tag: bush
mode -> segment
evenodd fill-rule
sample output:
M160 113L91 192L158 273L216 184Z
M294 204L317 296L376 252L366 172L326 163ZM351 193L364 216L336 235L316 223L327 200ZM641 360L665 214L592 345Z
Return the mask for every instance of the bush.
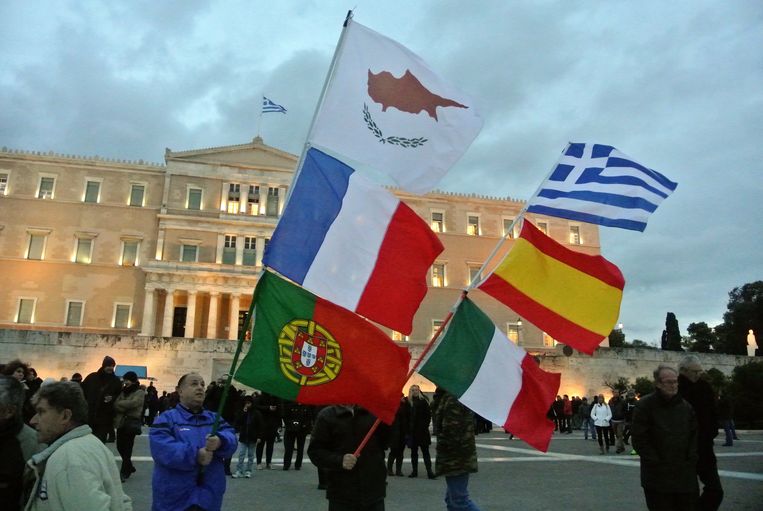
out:
M735 420L738 427L755 428L763 427L763 401L761 397L763 393L763 361L755 361L736 367L733 372L729 389L734 403L735 413Z
M637 377L633 386L633 389L639 397L643 397L651 393L655 390L653 379L648 377Z

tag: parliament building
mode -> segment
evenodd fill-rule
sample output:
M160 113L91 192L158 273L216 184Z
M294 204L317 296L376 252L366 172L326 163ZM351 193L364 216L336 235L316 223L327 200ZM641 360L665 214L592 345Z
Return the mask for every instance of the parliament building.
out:
M246 317L266 246L281 215L299 157L267 145L258 136L249 144L183 151L166 150L162 164L0 149L0 329L48 331L198 339L236 339ZM524 206L520 200L436 191L419 197L392 188L392 192L421 216L439 236L445 248L428 273L429 290L414 320L414 329L410 336L384 329L395 342L423 347ZM469 293L511 339L531 352L554 348L556 341L481 291ZM528 215L527 219L556 240L584 253L597 254L601 251L597 226L556 218ZM512 243L510 238L493 259L495 265Z

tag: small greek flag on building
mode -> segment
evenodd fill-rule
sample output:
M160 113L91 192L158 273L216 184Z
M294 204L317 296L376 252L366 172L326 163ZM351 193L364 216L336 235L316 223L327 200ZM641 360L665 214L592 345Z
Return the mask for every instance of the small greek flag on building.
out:
M280 105L275 103L266 97L263 96L262 113L285 113L287 112L286 108Z
M536 195L529 202L528 212L570 219L612 227L641 231L645 229L649 215L676 189L678 185L659 173L640 164L611 146L598 144L570 143L562 155L555 169Z

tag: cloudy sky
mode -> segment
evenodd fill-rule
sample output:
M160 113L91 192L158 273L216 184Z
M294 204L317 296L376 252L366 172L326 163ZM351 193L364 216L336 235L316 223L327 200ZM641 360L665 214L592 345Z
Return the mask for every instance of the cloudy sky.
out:
M548 173L567 141L591 141L613 145L680 184L676 192L661 205L644 233L602 228L602 252L621 268L627 280L620 320L628 340L658 341L667 311L675 312L683 332L690 322L720 323L731 289L763 277L763 4L758 0L720 2L716 0L614 2L585 0L539 1L281 1L52 1L5 0L0 5L0 147L162 162L165 147L182 150L249 142L260 131L266 143L299 155L347 10L355 6L355 20L404 44L474 99L486 123L481 134L440 186L446 190L527 199ZM288 108L288 115L268 114L259 127L260 98L264 94Z

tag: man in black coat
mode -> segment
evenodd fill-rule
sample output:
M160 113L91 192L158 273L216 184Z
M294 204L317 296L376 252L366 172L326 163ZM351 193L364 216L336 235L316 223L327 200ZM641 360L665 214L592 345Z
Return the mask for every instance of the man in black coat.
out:
M103 360L101 368L97 371L89 374L82 383L82 389L88 405L88 423L92 430L93 435L105 443L109 434L114 432L113 424L115 412L113 407L114 401L121 392L122 388L121 379L114 374L116 363L112 357L106 356Z
M695 468L697 457L697 424L694 411L689 403L678 394L678 374L671 366L659 366L654 372L655 391L641 399L635 406L631 428L633 446L640 456L641 471L641 481L648 509L653 510L677 510L694 511L698 487Z
M386 471L384 453L387 443L388 427L381 423L357 458L354 452L377 419L366 410L358 406L346 405L337 405L324 408L318 415L308 448L308 456L314 465L327 471L327 486L326 497L329 502L329 511L383 511L386 492Z
M697 474L703 486L698 509L703 510L718 510L723 498L723 491L718 472L717 461L713 448L713 440L718 434L718 416L715 392L710 384L702 377L703 369L697 356L689 355L683 359L679 365L679 394L692 405L697 416L698 428L698 451Z

